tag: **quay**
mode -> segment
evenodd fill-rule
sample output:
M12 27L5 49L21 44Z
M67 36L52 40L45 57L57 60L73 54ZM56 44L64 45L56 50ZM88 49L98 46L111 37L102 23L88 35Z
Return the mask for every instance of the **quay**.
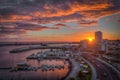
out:
M66 47L64 46L44 46L38 45L40 46L32 46L20 48L17 48L10 51L10 53L15 53L20 52L27 51L35 49L66 49Z
M27 57L25 58L28 59L35 59L39 60L48 59L68 59L68 58L73 56L72 51L68 51L56 50L52 50L52 51L38 52L35 54L34 53L30 55Z
M9 70L11 72L24 71L38 71L36 70L41 69L42 72L47 71L54 71L54 69L59 69L60 70L65 68L64 65L43 65L35 67L33 66L21 66L15 65L17 66L6 69ZM69 68L69 67L68 66L68 68Z

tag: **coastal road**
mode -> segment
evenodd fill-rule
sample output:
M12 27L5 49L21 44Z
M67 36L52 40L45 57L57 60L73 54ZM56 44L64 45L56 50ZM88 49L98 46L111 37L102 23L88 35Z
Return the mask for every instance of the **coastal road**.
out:
M92 64L95 68L97 72L98 78L97 76L98 80L120 80L120 78L116 71L113 70L115 69L113 69L107 65L96 59L95 57L88 53L82 53L81 55Z

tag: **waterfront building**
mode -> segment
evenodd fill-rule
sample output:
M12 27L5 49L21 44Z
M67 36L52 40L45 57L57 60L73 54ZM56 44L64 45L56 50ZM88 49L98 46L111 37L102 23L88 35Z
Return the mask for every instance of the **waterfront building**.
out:
M108 47L106 53L111 53L118 54L120 51L120 40L109 40L107 45Z
M82 49L86 49L87 47L87 40L82 40L81 42L80 40L81 47Z
M106 39L104 40L103 41L101 47L101 51L108 52L108 40Z
M106 52L104 53L115 53L113 54L118 53L120 52L120 40L103 40L101 47L101 50L104 51Z
M101 51L102 49L103 36L102 32L100 31L96 31L95 34L95 46L96 50Z
M119 69L120 69L119 66L120 68L119 62L120 64L120 40L104 40L103 44L105 45L103 45L104 47L103 51L106 53L101 56L108 61L108 62L113 64L113 65Z
M97 31L96 33L95 31L95 41L98 45L98 43L102 43L103 37L103 35L101 31Z

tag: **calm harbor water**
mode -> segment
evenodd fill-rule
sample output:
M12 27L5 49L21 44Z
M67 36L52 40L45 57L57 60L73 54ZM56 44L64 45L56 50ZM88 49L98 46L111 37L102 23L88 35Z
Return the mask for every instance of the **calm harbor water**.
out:
M46 71L42 72L41 69L37 70L36 72L34 71L25 71L13 72L9 72L9 70L0 70L0 80L59 80L64 77L66 76L69 71L69 67L68 69L69 64L67 60L65 65L64 60L56 59L58 60L52 59L54 60L48 60L50 59L40 61L34 60L27 60L26 57L33 53L35 53L41 51L46 51L44 50L38 49L24 52L16 53L9 53L10 50L17 48L25 47L25 45L23 46L8 46L0 47L0 68L4 68L14 66L18 63L25 62L26 62L32 66L38 66L46 64L49 65L63 65L66 67L63 69L56 69L53 71Z

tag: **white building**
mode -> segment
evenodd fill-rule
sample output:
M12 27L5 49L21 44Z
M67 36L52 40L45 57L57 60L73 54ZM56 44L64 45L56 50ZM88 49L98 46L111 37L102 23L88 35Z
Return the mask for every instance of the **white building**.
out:
M120 40L109 40L108 43L108 49L107 53L120 53Z
M108 40L103 40L101 47L101 50L107 52L108 50Z
M120 53L120 40L104 40L102 44L102 51L105 51L107 53Z

